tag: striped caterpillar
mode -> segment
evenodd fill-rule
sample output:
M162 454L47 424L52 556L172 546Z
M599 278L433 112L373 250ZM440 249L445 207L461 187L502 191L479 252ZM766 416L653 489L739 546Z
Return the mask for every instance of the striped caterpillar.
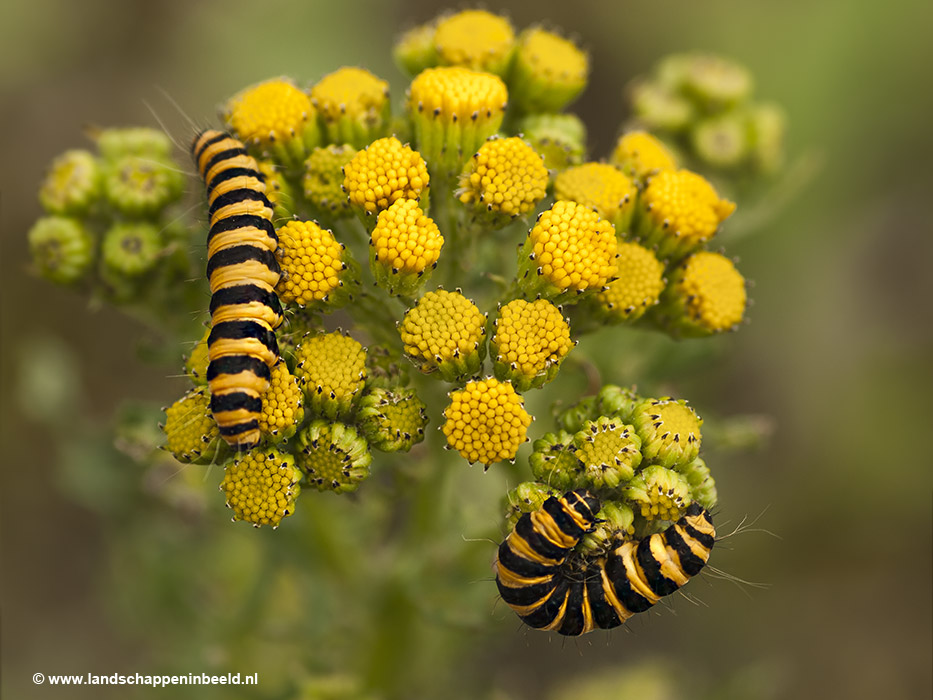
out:
M603 557L587 563L581 572L570 572L564 565L570 553L585 533L594 529L599 500L583 489L546 499L541 509L522 515L514 529L500 545L496 561L496 579L501 597L529 626L575 636L600 628L607 629L621 625L634 614L644 611L685 584L705 566L715 541L715 529L708 511L696 503L690 505L683 516L664 531L637 541L624 542Z
M254 158L248 155L243 144L225 133L207 129L195 137L191 149L195 163L206 186L210 221L207 272L211 293L211 330L208 340L209 365L207 375L211 396L210 408L225 441L240 451L248 450L257 445L261 437L258 422L262 407L262 394L268 389L272 368L280 358L274 330L282 323L282 310L275 288L281 274L275 255L278 239L272 221L273 207L265 195L264 179Z

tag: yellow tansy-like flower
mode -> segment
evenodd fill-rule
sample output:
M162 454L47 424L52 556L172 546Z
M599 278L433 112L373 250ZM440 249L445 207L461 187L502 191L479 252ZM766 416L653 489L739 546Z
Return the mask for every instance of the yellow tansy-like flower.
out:
M489 136L496 132L501 124L508 101L508 91L502 79L495 75L455 66L426 69L415 78L410 85L408 101L418 148L433 168L443 173L458 173L469 156L474 153Z
M294 435L297 427L304 417L303 395L297 378L291 374L285 362L281 361L272 368L270 385L262 397L262 410L259 417L259 428L264 435L271 437L273 442L279 442Z
M618 246L617 271L617 279L608 285L607 289L596 294L595 300L606 318L611 322L633 321L643 316L646 311L657 303L665 285L664 274L664 266L651 251L635 243L621 242Z
M316 222L292 220L278 230L279 242L279 261L282 274L276 290L282 302L321 307L326 304L333 308L341 305L351 297L354 285L349 277L344 284L348 266L344 261L344 246L338 243L331 232L321 228Z
M595 421L587 421L581 430L573 436L574 453L582 466L577 485L587 488L604 489L614 489L630 480L642 459L640 438L636 435L632 426L626 425L619 419L600 415Z
M351 212L348 196L343 188L344 176L343 168L356 156L358 150L349 145L345 144L315 148L305 162L302 184L305 197L321 211L334 218L339 218Z
M525 30L521 35L513 63L510 79L513 100L523 113L558 112L576 98L586 85L589 69L588 56L572 42L554 33L538 27Z
M555 377L563 359L575 344L570 337L570 328L559 309L547 300L541 299L530 302L518 298L501 307L495 325L495 332L490 342L496 377L502 380L510 380L518 391L541 386Z
M702 251L689 257L673 271L671 280L663 295L660 309L663 322L668 324L673 332L691 336L702 336L734 329L742 322L747 303L746 281L731 260L718 253Z
M343 189L348 194L350 203L371 215L388 208L396 200L404 198L417 200L428 187L429 177L425 161L418 152L403 144L396 137L387 137L375 141L354 156L344 167Z
M569 200L596 209L600 216L612 222L618 235L623 235L628 229L635 208L637 189L631 179L612 165L593 162L569 168L557 175L554 182L555 197L559 200Z
M370 266L377 284L388 290L391 294L411 296L427 278L436 265L444 239L434 221L424 213L416 200L399 199L387 209L381 212L371 236L370 255Z
M508 66L514 44L515 36L511 25L506 18L483 10L466 10L448 16L438 21L434 34L434 44L440 64L452 66L460 66L476 70L480 70L501 75Z
M287 79L281 78L266 81L242 91L231 99L226 106L226 120L239 139L254 147L262 154L270 154L288 163L297 164L304 160L307 151L316 146L320 139L315 110L308 95Z
M446 381L457 381L478 372L485 354L486 319L473 302L462 295L459 291L451 292L441 289L423 295L416 305L406 313L399 327L399 333L404 345L405 353L426 373L437 371Z
M528 214L545 197L548 180L548 172L540 155L519 137L501 138L492 137L484 143L473 157L461 176L459 198L461 202L483 207L490 213L503 215L507 219Z
M533 297L540 295L555 302L572 299L585 292L600 290L615 277L617 246L615 232L611 224L589 208L570 201L558 201L549 209L542 213L528 235L519 253L519 283L526 296Z
M308 398L308 408L313 415L331 419L351 416L364 385L366 376L366 352L362 345L352 338L339 332L308 335L295 350L296 372Z
M700 429L703 421L685 401L663 397L658 399L651 398L645 399L635 406L632 415L632 423L641 441L642 456L646 464L658 464L665 467L685 466L698 457L702 438Z
M449 447L456 450L471 463L480 462L487 467L495 462L514 459L521 444L525 442L527 429L531 422L531 416L525 411L522 398L510 383L491 378L468 382L465 387L450 394L450 403L444 413L445 419L442 429Z
M673 155L661 141L646 131L631 131L620 136L612 153L611 162L625 172L635 177L642 179L662 170L671 170L677 167L676 160Z
M227 504L234 512L234 520L243 520L256 526L265 525L278 526L283 518L294 512L295 502L300 491L301 474L292 455L275 449L249 451L226 467L224 478L220 488L225 495Z
M657 256L662 259L678 259L697 249L714 235L722 222L735 211L735 203L720 198L710 183L700 175L687 170L664 170L651 177L639 200L639 220L636 226L636 234L645 245L656 248Z
M398 66L410 77L416 75L426 68L437 65L437 53L434 46L435 22L432 21L409 29L398 39L393 49L393 56Z
M219 430L210 410L210 398L208 392L202 388L189 392L165 410L166 420L163 430L166 435L166 449L181 463L196 463L208 461L215 456L215 448L221 447L218 442Z
M357 67L343 67L325 76L311 89L310 94L312 102L320 114L328 140L337 143L348 143L359 149L381 134L390 117L389 84L368 71Z

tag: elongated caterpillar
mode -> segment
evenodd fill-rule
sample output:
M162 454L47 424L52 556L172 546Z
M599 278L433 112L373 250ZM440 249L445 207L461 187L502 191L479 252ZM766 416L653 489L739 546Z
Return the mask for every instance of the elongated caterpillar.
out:
M249 450L261 440L258 421L262 408L262 394L268 389L271 369L280 358L274 330L282 323L282 310L275 288L281 274L275 253L279 241L272 222L273 208L266 196L264 179L254 158L249 155L241 142L218 130L206 130L196 136L191 149L194 160L206 186L210 221L207 272L211 293L211 331L208 338L209 365L207 375L211 396L210 408L224 440L241 451Z
M619 626L636 613L643 612L685 584L705 566L715 541L715 529L708 511L696 503L690 505L683 516L664 531L637 541L627 541L574 573L565 566L569 554L586 532L594 528L600 501L586 491L578 490L546 499L541 509L522 515L514 529L499 547L496 563L497 583L501 597L529 626L575 636L600 628L607 629Z

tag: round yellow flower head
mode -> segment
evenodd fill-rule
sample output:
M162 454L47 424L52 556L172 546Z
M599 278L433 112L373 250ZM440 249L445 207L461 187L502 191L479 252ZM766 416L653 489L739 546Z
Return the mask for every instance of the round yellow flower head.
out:
M535 26L524 31L519 38L510 79L513 99L522 113L558 112L575 99L586 86L589 69L588 56L572 42L554 33Z
M671 281L663 296L662 309L665 322L669 324L671 331L690 336L702 336L736 329L743 319L747 303L746 282L731 260L718 253L702 251L689 257L674 270Z
M501 380L510 380L518 391L541 386L554 378L563 359L575 344L570 337L570 328L559 309L547 300L541 299L530 302L519 299L510 302L499 309L499 316L495 323L495 332L491 340L491 354L494 359L494 369L496 377Z
M540 295L555 302L574 299L584 292L602 290L615 276L617 246L615 232L611 224L591 209L570 201L559 201L542 213L528 235L519 253L519 284L528 297Z
M418 148L433 168L443 173L458 173L468 157L476 151L487 138L497 131L502 122L508 99L508 91L504 82L498 76L461 67L452 66L426 69L412 80L408 101Z
M617 233L621 236L628 229L636 203L637 189L632 181L614 166L602 163L590 162L579 166L568 168L556 176L554 183L554 191L556 199L573 201L596 210L600 216L612 222Z
M462 457L471 463L480 462L487 467L495 462L514 459L521 444L525 442L527 429L533 419L524 409L523 400L510 383L491 378L468 382L465 388L450 393L450 403L444 412L445 422L442 428L449 447L458 451Z
M214 455L218 444L219 430L209 408L210 398L206 390L199 389L190 391L165 410L166 422L163 428L167 441L165 447L180 463L197 463L209 461Z
M434 46L435 22L429 22L414 27L406 31L396 42L393 48L393 56L397 64L408 77L413 77L425 69L437 65L438 57Z
M402 198L417 200L428 189L429 177L425 162L420 153L403 144L396 137L387 137L375 141L354 156L344 167L343 189L348 194L350 203L369 215L373 215L387 208L395 201Z
M326 147L315 148L305 162L305 167L302 182L305 197L321 211L334 218L339 218L351 212L349 200L343 188L344 175L343 169L357 154L357 150L349 145L330 145Z
M399 333L404 345L405 353L412 359L422 372L429 373L437 371L446 381L457 381L478 372L485 354L485 327L486 319L473 302L462 295L459 291L451 292L441 289L423 295L416 305L406 313L399 327Z
M607 289L598 293L594 298L603 314L609 322L633 321L638 319L651 307L657 304L665 285L664 274L664 266L651 251L635 243L619 242L618 247L617 270L617 279L609 284Z
M466 204L473 204L495 215L502 215L506 222L514 217L529 214L545 196L548 182L548 172L540 155L519 137L502 138L492 137L479 148L460 177L459 200Z
M283 518L293 513L300 488L301 474L292 455L271 448L266 450L253 450L244 454L226 467L224 478L219 489L225 494L227 506L234 511L234 521L243 520L257 527L265 524L276 528Z
M460 66L502 75L508 66L514 44L515 36L511 25L507 19L483 10L465 10L441 19L437 24L434 34L434 45L441 65Z
M684 510L691 502L689 483L681 474L658 465L652 465L642 470L623 492L646 520L676 521L682 514Z
M359 149L382 133L390 115L389 84L368 71L354 67L343 67L323 77L310 91L311 100L321 116L328 140L337 143L348 143Z
M315 420L300 432L298 440L301 450L297 457L297 461L302 470L306 472L308 482L320 491L333 491L338 494L355 491L363 480L369 476L372 457L366 440L362 438L354 427L343 423Z
M376 282L391 294L410 296L424 283L436 265L444 239L434 221L424 213L416 200L400 199L379 214L377 223L371 235L370 254L370 267Z
M735 211L735 204L731 201L720 199L713 187L704 177L687 170L664 170L651 177L640 198L639 205L640 215L636 233L645 245L656 248L657 256L662 259L678 259L696 250L714 235L722 222Z
M640 438L635 434L633 426L625 425L620 419L600 416L595 420L586 422L581 430L573 436L575 455L583 466L578 484L584 488L603 489L614 489L630 480L642 459Z
M662 170L672 170L677 167L676 160L673 155L661 141L646 131L631 131L620 136L613 151L610 161L625 172L637 178L642 179Z
M320 139L315 110L309 97L289 80L281 78L266 81L246 89L230 99L226 107L226 120L238 138L256 149L260 155L271 155L290 164L297 164L304 160L307 151L316 146Z
M350 300L355 289L349 267L344 261L344 246L336 241L331 231L323 229L315 222L293 220L278 229L281 276L276 289L281 301L305 306L337 308Z
M636 432L641 441L642 456L646 464L656 463L664 467L674 467L678 465L687 465L697 457L700 449L702 436L700 431L703 421L684 400L675 400L668 397L657 399L650 398L642 400L633 410L632 421Z
M290 373L285 362L281 361L271 369L271 379L269 387L262 397L262 410L259 417L259 428L262 433L277 443L294 435L297 427L304 417L303 395L297 378Z
M351 416L366 379L366 352L362 345L352 338L339 332L308 336L295 350L296 372L308 398L308 407L313 415L331 419Z

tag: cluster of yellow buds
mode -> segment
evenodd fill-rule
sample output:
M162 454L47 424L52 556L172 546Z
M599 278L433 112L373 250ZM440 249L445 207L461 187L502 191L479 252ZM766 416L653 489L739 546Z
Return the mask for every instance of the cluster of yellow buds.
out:
M747 309L746 282L731 260L709 248L735 207L706 178L681 166L679 157L647 129L625 132L604 156L588 153L585 126L567 108L587 85L590 58L575 42L541 25L516 29L508 18L480 9L444 14L401 37L394 58L411 79L399 113L393 114L388 81L360 67L343 66L307 85L279 76L246 88L228 100L221 111L225 128L255 158L278 236L269 274L280 273L274 292L285 322L268 339L279 350L257 420L261 441L252 451L234 455L220 439L209 409L207 332L195 343L186 364L189 392L166 412L166 447L179 461L223 464L223 491L237 519L276 526L295 509L300 485L342 493L356 490L377 463L372 452L418 452L430 417L448 450L485 467L518 459L533 422L525 396L553 382L582 337L615 323L640 324L678 336L708 336L739 327ZM88 278L94 265L115 298L137 298L143 280L156 279L169 291L184 287L173 282L192 275L186 256L204 242L203 215L185 231L166 223L184 188L167 138L150 130L108 130L97 136L98 154L71 150L54 162L39 195L48 213L28 235L37 267L46 277L67 284ZM682 401L643 398L611 384L560 413L557 431L534 440L529 461L534 478L510 494L511 516L535 509L553 492L586 487L604 503L600 529L587 540L591 548L655 528L696 500L709 509L716 501L715 484L699 454L701 419ZM670 105L676 96L702 102L707 115L745 106L751 85L735 67L679 57L662 70ZM747 112L758 145L748 151L764 164L777 132ZM685 130L671 116L639 108L636 115L652 129ZM690 137L705 160L703 143L719 141L708 124ZM203 311L203 288L192 284L191 297L175 307Z
M749 71L742 65L720 56L704 53L688 53L668 56L657 65L652 75L635 83L631 95L634 117L637 123L671 141L677 148L705 166L725 172L744 172L754 174L772 174L779 170L783 162L784 137L786 119L780 107L773 103L753 99L753 80Z

